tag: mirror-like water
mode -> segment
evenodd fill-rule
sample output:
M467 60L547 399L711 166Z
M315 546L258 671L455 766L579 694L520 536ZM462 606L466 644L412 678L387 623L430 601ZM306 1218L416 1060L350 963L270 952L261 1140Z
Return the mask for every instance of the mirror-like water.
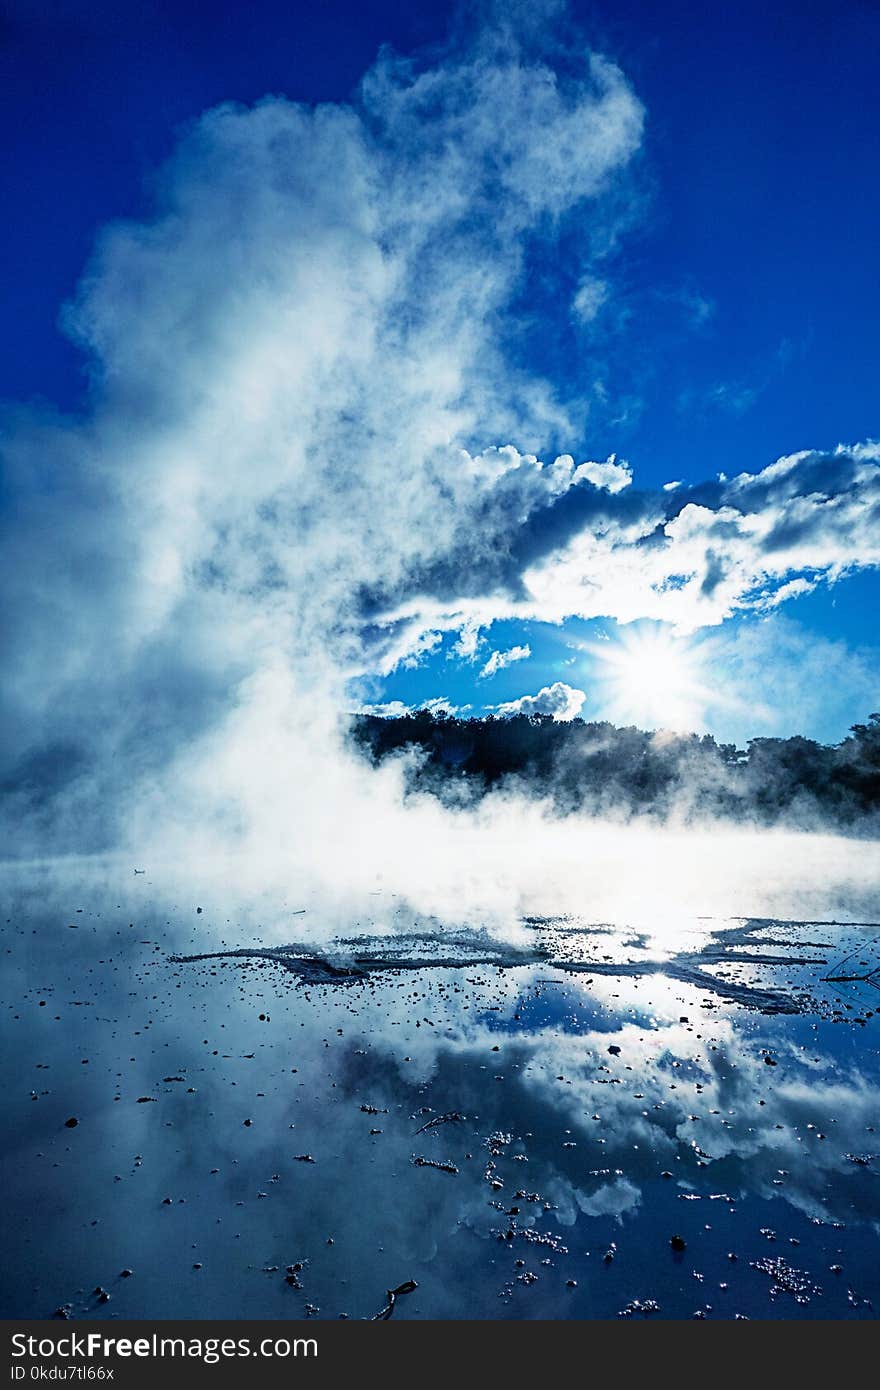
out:
M193 906L164 916L148 907L120 906L81 901L37 909L34 896L20 895L4 927L4 1316L237 1318L371 1318L387 1305L386 1290L417 1283L395 1301L395 1318L872 1317L880 1307L880 992L875 986L880 927L823 923L693 922L663 933L573 921L528 922L514 949L477 937L366 939L259 954L259 934L214 925Z

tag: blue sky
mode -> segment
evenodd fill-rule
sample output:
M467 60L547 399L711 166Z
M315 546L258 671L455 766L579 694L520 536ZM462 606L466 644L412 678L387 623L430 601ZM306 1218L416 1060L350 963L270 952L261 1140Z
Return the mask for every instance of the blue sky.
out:
M544 150L529 148L512 114L499 157L486 123L511 90L507 56L486 48L498 18L471 5L450 47L451 5L274 3L200 5L152 0L138 6L16 0L6 7L0 68L5 133L3 255L8 274L0 379L12 456L6 487L21 543L13 589L30 664L8 703L14 743L39 689L47 740L79 738L68 710L91 707L83 666L94 626L122 633L103 691L122 678L133 711L161 690L169 711L155 717L163 756L212 719L263 665L332 650L330 686L344 679L344 705L400 706L441 698L474 714L540 696L551 713L715 730L722 738L802 732L834 741L878 704L877 605L876 441L880 105L875 72L880 10L866 1L784 5L621 4L524 7L515 22L524 121L546 125ZM271 373L296 338L323 364L334 352L334 324L359 343L357 363L332 368L310 419L310 460L292 504L280 462L252 489L239 480L294 422L306 385L297 359L277 383ZM329 115L290 135L319 191L298 193L281 231L250 212L273 179L273 124L319 102ZM280 305L288 289L309 319L273 323L250 265L273 277L278 238L289 237L290 264L317 264L348 219L347 235L314 283L273 281ZM220 238L242 236L243 258L211 266L210 198L250 200L239 226L223 211ZM340 467L370 439L363 494L329 509ZM57 632L61 614L77 647L47 673L37 660L42 618ZM456 473L466 449L464 470L432 546L433 482ZM151 535L142 573L120 554L138 508ZM385 376L416 360L431 386L404 382L399 423ZM221 470L216 448L254 407L259 423ZM397 248L400 284L390 290L363 237ZM256 104L269 93L285 101L224 122L201 117L222 102ZM248 384L234 410L219 387L210 424L202 405L225 372ZM55 589L27 569L42 543L61 556ZM437 130L457 155L430 196L420 177L440 157ZM487 80L485 100L461 111L473 51ZM382 45L417 57L411 70L372 67ZM448 358L417 322L421 312L451 337ZM576 474L579 465L612 458L629 474ZM539 104L548 72L566 97L558 109ZM307 336L343 281L347 288L314 342ZM584 138L572 147L567 114L579 102ZM47 521L40 500L64 494L65 510ZM383 560L372 568L348 532L360 517L362 547ZM760 477L780 457L792 459L782 480ZM362 292L373 316L345 317ZM415 93L435 72L434 106ZM351 199L322 186L350 177ZM233 172L241 150L259 177ZM390 179L388 208L369 180ZM352 589L326 577L347 564ZM606 538L583 558L593 526ZM132 629L149 634L134 658ZM268 535L266 517L293 519ZM607 67L585 67L587 46Z

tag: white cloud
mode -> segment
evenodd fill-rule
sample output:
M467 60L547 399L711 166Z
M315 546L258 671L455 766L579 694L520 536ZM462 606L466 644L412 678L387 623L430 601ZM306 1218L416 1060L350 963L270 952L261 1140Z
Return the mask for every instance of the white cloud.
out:
M359 714L370 715L386 718L401 718L412 712L413 707L399 700L384 702L362 704L355 712Z
M580 713L586 698L585 692L574 688L563 682L556 681L552 685L542 688L536 695L525 695L518 699L500 704L495 707L497 713L504 715L522 714L527 715L539 714L550 715L557 721L566 721L576 718Z
M527 596L516 605L523 614L557 622L574 613L582 617L612 616L625 623L643 617L666 621L684 632L718 624L736 612L766 609L783 590L783 599L803 590L803 584L789 585L809 571L809 582L833 580L860 567L880 565L880 535L874 519L880 496L880 445L840 446L830 454L804 452L780 460L761 471L699 488L677 490L669 502L644 496L642 508L611 508L525 569L522 579Z
M445 697L441 696L428 699L420 703L416 708L425 710L431 713L443 713L452 716L466 713L472 707L468 704L458 706Z
M483 641L481 637L479 624L473 621L468 621L463 624L460 630L458 639L451 649L450 657L454 656L467 661L472 661L476 659L479 648Z
M627 462L617 463L616 455L611 454L605 462L586 461L573 471L571 482L573 487L585 479L596 487L615 494L632 484L632 472Z
M572 308L575 316L584 322L590 322L595 319L609 296L609 288L606 282L593 276L585 276L581 281L572 303Z
M406 653L401 662L402 666L406 669L414 669L435 651L442 644L442 633L431 631L420 633L414 643L408 646Z
M400 700L374 703L365 703L358 706L354 713L388 718L399 718L423 710L433 714L442 713L452 716L465 714L473 707L469 704L457 705L444 696L436 696L415 704L408 704Z
M526 644L524 645L516 645L506 651L494 650L479 673L479 678L483 679L491 677L499 671L516 662L527 659L531 656L531 648Z

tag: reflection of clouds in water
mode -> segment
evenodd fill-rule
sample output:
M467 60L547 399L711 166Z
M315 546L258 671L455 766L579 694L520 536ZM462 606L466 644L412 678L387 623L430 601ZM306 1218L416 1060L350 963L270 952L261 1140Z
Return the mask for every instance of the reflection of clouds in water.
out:
M627 1089L604 1086L601 1102L588 1074L596 1062L579 1060L584 1047L599 1050L609 1035L574 1040L555 1037L535 1046L534 1063L543 1062L545 1071L557 1067L573 1080L566 1104L573 1127L588 1131L584 1107L596 1106L610 1157L626 1151L627 1175L644 1179L656 1177L659 1157L672 1158L685 1147L697 1145L708 1166L707 1179L733 1188L732 1197L748 1190L768 1197L779 1196L809 1215L826 1219L877 1219L877 1205L866 1201L865 1180L847 1165L844 1152L864 1149L868 1127L879 1118L876 1091L854 1074L827 1085L799 1080L768 1085L765 1061L727 1022L714 1030L716 1055L680 1028L668 1027L642 1038L631 1026L614 1035L638 1078L639 1100L633 1096L634 1081ZM693 1069L687 1081L672 1082L675 1062ZM780 1067L795 1063L792 1052L780 1058Z
M641 1190L627 1178L617 1178L588 1195L580 1190L575 1190L574 1194L578 1210L589 1216L620 1215L634 1210L641 1203ZM566 1224L566 1216L560 1194L556 1199L558 1207L557 1218L561 1224ZM571 1221L572 1225L576 1218L573 1214Z
M818 1079L820 1042L808 1054L796 1041L773 1038L774 1069L766 1064L760 1029L747 1039L738 1029L736 1016L716 1014L705 1020L694 1001L686 1008L691 1024L663 1021L663 1015L682 1011L680 986L674 998L660 999L653 979L651 999L654 1024L605 1020L601 1029L505 1034L476 1012L472 996L448 996L443 1011L448 1034L439 1038L425 1028L407 1034L407 1077L425 1085L452 1068L458 1076L462 1104L478 1109L484 1128L514 1128L529 1119L528 1182L560 1208L556 1219L572 1220L577 1211L590 1215L631 1212L640 1204L642 1184L655 1181L665 1167L686 1188L707 1184L736 1198L749 1193L781 1199L818 1220L879 1220L870 1175L845 1157L871 1147L871 1126L880 1129L880 1109L875 1090L858 1072L842 1068L832 1081ZM541 976L537 970L492 979L492 1008L512 1007ZM596 993L623 1009L639 1002L633 981L596 980ZM499 1045L497 1088L486 1080L470 1095L474 1058ZM566 1129L578 1147L562 1149ZM388 1057L389 1076L396 1070L395 1058ZM619 1057L608 1054L609 1045L621 1048Z
M214 1316L298 1316L307 1297L327 1315L375 1313L385 1289L413 1276L420 1288L405 1316L500 1316L520 1258L540 1283L515 1286L509 1310L519 1316L559 1316L568 1276L578 1276L577 1316L612 1316L630 1297L656 1294L671 1231L690 1219L689 1250L698 1248L698 1232L714 1223L718 1237L699 1236L700 1260L709 1260L711 1241L741 1235L753 1254L759 1224L804 1236L803 1217L847 1221L850 1257L859 1227L877 1221L876 1177L844 1156L872 1151L875 1100L856 1068L870 1034L799 1016L772 1019L723 1005L705 1011L703 991L665 977L565 976L544 965L387 973L343 987L297 983L280 965L262 960L210 960L182 965L166 956L203 930L193 906L168 924L155 912L147 926L122 894L100 914L55 915L34 933L21 912L10 997L39 1048L28 1060L49 1064L39 1105L12 1093L11 1127L19 1137L8 1189L17 1211L44 1211L58 1300L128 1264L138 1275L112 1294L121 1316L170 1315L167 1269L186 1284L193 1258L203 1262L201 1311ZM642 948L626 930L607 930L592 942L596 953L625 959ZM283 1285L283 1267L304 1256L309 1262L302 1295ZM417 1134L425 1119L453 1111L465 1118ZM456 1174L413 1166L413 1155L456 1165ZM489 1182L487 1135L510 1135L500 1143ZM610 1276L601 1255L612 1238L621 1244ZM783 1199L756 1221L756 1199ZM81 1116L73 1135L60 1127L68 1112ZM235 923L212 928L238 945ZM42 1238L18 1246L29 1260ZM771 1048L777 1067L767 1067L762 1048ZM103 1257L93 1271L90 1241ZM39 1015L62 1013L63 1026ZM567 1248L538 1244L547 1235ZM58 1006L39 1011L38 996ZM664 1313L674 1306L664 1284ZM704 943L702 926L687 943Z

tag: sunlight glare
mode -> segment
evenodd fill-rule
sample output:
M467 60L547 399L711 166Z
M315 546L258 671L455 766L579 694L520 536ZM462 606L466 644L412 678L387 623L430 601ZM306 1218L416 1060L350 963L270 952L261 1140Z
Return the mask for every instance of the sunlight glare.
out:
M715 695L701 680L701 662L697 649L684 638L676 636L663 627L626 630L616 641L590 644L589 652L596 660L593 675L603 716L615 723L682 732L701 732L705 727L705 712Z

